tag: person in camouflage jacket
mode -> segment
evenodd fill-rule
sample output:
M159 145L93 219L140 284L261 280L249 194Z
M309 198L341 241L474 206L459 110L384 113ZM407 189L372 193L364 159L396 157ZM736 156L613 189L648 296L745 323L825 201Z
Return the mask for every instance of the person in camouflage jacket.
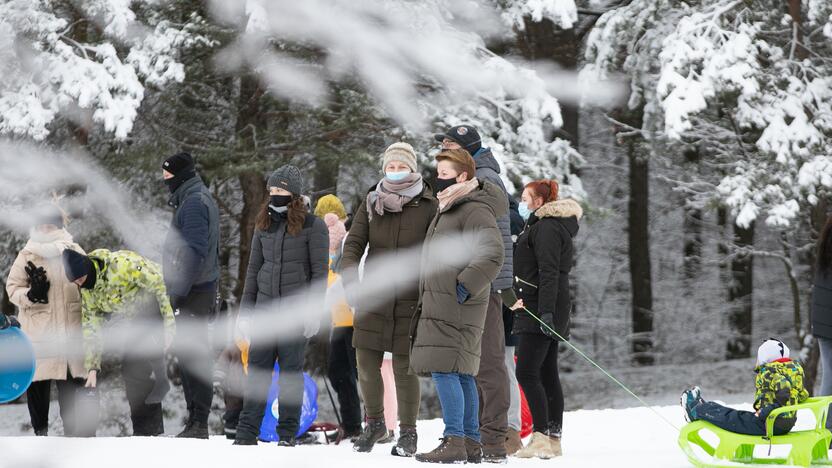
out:
M804 374L802 366L797 362L785 357L771 362L758 365L755 369L756 374L755 383L756 387L754 409L761 412L771 406L777 407L793 405L801 403L807 399L809 395L803 384ZM795 419L794 413L787 413L777 419Z
M776 408L798 404L803 402L810 396L803 385L804 373L802 366L797 362L790 359L788 347L780 340L769 338L758 348L756 368L754 412L734 410L713 402L704 401L697 386L682 393L682 405L688 421L704 420L724 429L735 433L761 436L766 434L766 418ZM793 427L796 421L796 415L793 411L778 415L774 424L774 435L782 435L788 433Z
M172 342L175 331L174 317L159 265L131 251L113 251L100 249L90 252L88 256L69 250L64 251L63 258L67 278L81 287L81 323L84 341L85 356L84 365L88 373L86 387L97 387L97 373L101 366L104 324L111 321L115 330L117 323L127 326L118 327L117 341L124 344L126 352L122 356L122 371L133 424L133 435L153 436L164 433L161 406L161 401L169 388L165 370L164 353Z

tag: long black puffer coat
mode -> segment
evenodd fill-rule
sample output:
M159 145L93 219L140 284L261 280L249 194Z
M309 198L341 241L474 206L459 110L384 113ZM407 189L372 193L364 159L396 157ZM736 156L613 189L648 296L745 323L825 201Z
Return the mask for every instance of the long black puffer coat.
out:
M579 204L570 198L545 204L531 215L524 230L517 239L514 255L514 287L517 297L523 300L526 308L539 317L548 313L553 314L556 332L566 340L569 336L569 330L571 307L569 284L569 274L572 266L574 253L573 239L578 231L578 222L583 212ZM523 308L516 311L513 334L541 334L540 323L533 318Z

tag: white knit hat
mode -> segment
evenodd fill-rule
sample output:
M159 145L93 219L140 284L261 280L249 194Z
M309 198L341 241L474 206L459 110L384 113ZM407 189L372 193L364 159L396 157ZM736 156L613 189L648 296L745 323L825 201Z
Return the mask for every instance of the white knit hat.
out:
M413 173L417 172L417 159L416 154L413 148L410 144L403 142L398 142L390 145L384 152L383 159L382 170L386 167L389 162L394 161L402 162L410 168Z
M762 343L758 349L756 366L758 366L769 363L782 358L790 358L790 353L789 348L781 341L773 338L769 338Z

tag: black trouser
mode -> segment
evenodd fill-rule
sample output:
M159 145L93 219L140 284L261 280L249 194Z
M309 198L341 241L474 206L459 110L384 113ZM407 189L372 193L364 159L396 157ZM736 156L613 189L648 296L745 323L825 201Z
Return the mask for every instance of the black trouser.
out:
M176 351L183 388L189 415L189 420L206 424L210 413L213 391L212 377L213 371L213 338L210 321L213 317L216 294L215 290L201 292L192 291L183 301L176 316L177 331L176 346Z
M48 430L48 420L51 395L51 379L32 382L27 391L27 404L33 429L37 433ZM71 377L66 380L55 380L58 395L59 409L63 424L64 434L68 436L85 436L88 434L78 434L75 410L75 397L77 390L84 386L84 379L73 379Z
M302 337L293 340L281 339L276 343L274 339L263 342L252 341L250 349L248 364L248 373L245 384L243 409L240 415L236 436L237 440L253 440L258 437L263 417L275 361L277 359L280 367L278 403L279 418L277 432L279 439L286 440L295 437L298 430L304 390L304 381L302 373L306 340ZM256 330L256 319L252 328Z
M702 402L691 409L692 420L704 420L733 433L760 436L766 435L766 420L769 413L777 406L771 405L760 411L760 416L748 411L735 410L713 402ZM795 423L795 419L785 420L779 416L774 425L774 435L782 435L788 433Z
M332 329L328 365L328 376L337 394L339 403L343 429L348 432L361 429L361 403L359 397L357 385L357 373L355 351L352 345L353 327L336 327Z
M134 436L152 436L164 434L162 407L161 403L147 404L146 399L154 388L155 380L153 376L154 361L164 360L164 332L160 310L156 300L148 299L134 305L137 309L134 316L127 325L124 348L121 365L126 394L130 409Z
M550 427L559 432L562 426L564 406L564 397L559 377L557 364L558 354L558 342L544 335L532 334L520 334L518 342L516 376L525 394L533 419L534 431L546 434Z

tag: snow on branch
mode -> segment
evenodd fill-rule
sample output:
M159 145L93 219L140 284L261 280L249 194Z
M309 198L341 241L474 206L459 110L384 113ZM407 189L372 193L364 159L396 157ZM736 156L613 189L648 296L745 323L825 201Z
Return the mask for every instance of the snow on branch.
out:
M177 59L179 52L202 39L191 32L189 25L175 27L152 12L158 2L151 0L138 1L120 0L86 0L73 2L73 6L84 16L80 19L61 15L51 2L44 0L10 0L0 4L0 69L4 78L0 86L0 132L42 140L48 136L52 122L61 115L78 120L85 114L118 139L125 139L132 129L147 84L160 87L184 79L184 69ZM96 33L73 35L73 29L85 30L96 27Z

